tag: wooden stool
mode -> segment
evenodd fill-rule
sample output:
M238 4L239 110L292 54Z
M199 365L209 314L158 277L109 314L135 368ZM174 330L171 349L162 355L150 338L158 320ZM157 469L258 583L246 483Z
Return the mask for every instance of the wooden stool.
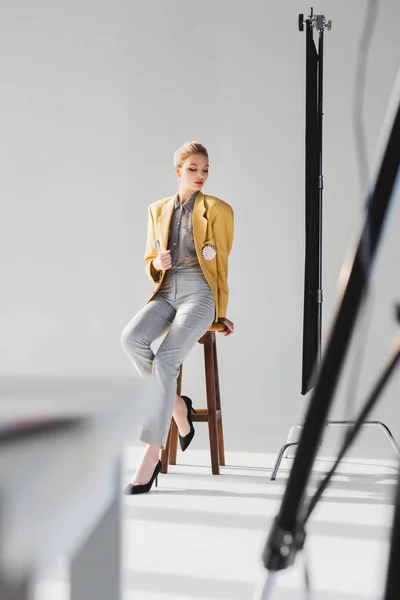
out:
M192 413L192 418L193 422L207 422L209 431L210 447L212 474L216 475L220 475L220 466L225 466L224 444L221 409L217 354L215 332L225 329L223 324L213 324L208 331L198 342L204 345L204 356L206 385L207 405L207 409L195 409L197 413ZM162 467L162 473L168 473L168 464L176 465L177 450L178 444L178 430L173 418L172 420L166 446L161 455ZM177 382L177 394L181 396L182 376L182 364Z

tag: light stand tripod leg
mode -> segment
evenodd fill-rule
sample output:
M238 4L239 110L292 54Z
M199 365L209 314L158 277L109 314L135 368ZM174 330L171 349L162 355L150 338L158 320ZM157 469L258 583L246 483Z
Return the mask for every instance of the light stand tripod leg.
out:
M380 421L364 421L361 426L375 426L381 429L384 433L399 458L400 458L400 449L391 431L387 425ZM275 482L282 459L289 457L285 453L289 447L298 446L299 442L292 442L284 445L279 451L270 480ZM327 426L347 427L355 425L356 421L354 420L344 420L342 421L327 421ZM291 430L295 427L300 427L295 425Z
M376 422L367 422L366 424L376 425L377 426L381 428L391 444L397 455L400 459L400 449L397 443L396 442L394 437L389 428L383 423L379 421L374 421Z
M393 448L399 458L400 458L400 449L391 431L386 424L380 421L365 421L362 426L374 426L378 427L383 431ZM355 421L348 420L350 421L328 421L327 424L329 426L349 426L354 425Z
M278 454L274 468L270 480L273 481L275 480L284 454L285 452L289 447L298 446L299 442L292 442L284 445L280 450Z
M297 424L292 426L291 426L286 442L286 443L299 442L299 441L301 434L302 429L302 425ZM290 452L287 450L284 455L283 458L291 458L293 459L295 455L295 451Z

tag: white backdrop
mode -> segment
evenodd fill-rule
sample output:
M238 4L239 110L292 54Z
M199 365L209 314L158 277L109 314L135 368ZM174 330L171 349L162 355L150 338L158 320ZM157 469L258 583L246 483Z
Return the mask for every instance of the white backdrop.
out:
M253 0L243 3L204 0L200 3L161 0L142 3L124 1L16 2L3 6L0 27L0 93L1 235L0 359L3 376L75 374L135 376L118 342L122 328L147 299L153 287L144 274L143 261L148 203L175 192L173 153L184 141L198 139L210 150L211 172L205 191L227 200L236 212L236 237L231 257L229 317L237 323L235 336L218 340L227 450L274 452L285 440L289 425L302 420L307 400L300 395L302 332L304 243L304 107L305 35L297 31L297 15L310 7L294 0L278 3ZM361 216L362 192L358 176L351 114L356 58L366 6L366 1L324 0L313 8L334 21L332 31L326 34L325 54L324 141L324 338L334 313L341 263L358 230ZM376 377L394 334L393 303L399 299L400 199L397 193L377 264L372 319L359 393L360 398ZM369 156L375 147L400 57L398 0L382 0L369 59L365 117ZM204 380L200 346L195 349L185 363L184 390L198 405L204 402ZM400 387L396 376L375 414L400 434L399 417ZM358 455L393 456L379 433L367 432L354 449ZM332 415L343 417L347 372ZM205 426L199 425L194 447L206 447ZM335 440L330 433L326 439L328 453Z

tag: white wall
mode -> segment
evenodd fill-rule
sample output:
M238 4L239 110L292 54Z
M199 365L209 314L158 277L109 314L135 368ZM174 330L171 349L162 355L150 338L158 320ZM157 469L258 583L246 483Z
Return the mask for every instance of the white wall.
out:
M134 376L118 341L123 326L146 301L152 288L144 273L143 260L148 203L175 192L173 153L184 140L199 139L209 148L212 171L205 191L231 202L236 214L236 238L231 260L229 316L237 323L234 337L218 339L227 450L274 451L285 439L289 426L302 419L307 401L300 395L302 330L304 241L304 107L305 35L297 31L297 13L310 7L293 0L284 3L209 1L190 3L179 0L138 2L118 1L29 2L18 0L3 8L0 25L1 237L0 359L3 375L94 374ZM324 209L324 333L328 331L337 298L337 280L342 260L359 227L362 199L357 169L351 114L356 59L366 2L325 1L314 8L333 20L333 30L326 34L325 60ZM400 198L396 198L377 265L372 323L360 391L368 389L384 358L395 330L392 303L400 298L398 267L400 212ZM400 6L397 0L382 0L370 54L366 108L366 129L370 154L374 149L400 57L399 19ZM205 395L200 350L197 346L185 364L184 390L199 404ZM399 384L396 378L376 412L400 436L398 421ZM380 436L370 431L357 445L357 454L392 456ZM195 443L199 448L207 443L205 429L199 424ZM344 384L333 414L343 416Z

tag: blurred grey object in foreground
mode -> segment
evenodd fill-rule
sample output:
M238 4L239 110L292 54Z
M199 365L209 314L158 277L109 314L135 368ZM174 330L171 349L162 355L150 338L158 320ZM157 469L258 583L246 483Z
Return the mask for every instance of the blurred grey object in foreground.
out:
M121 508L122 494L121 467L123 446L137 437L148 408L154 403L154 386L140 379L47 379L0 379L0 597L4 600L33 600L33 588L38 576L51 566L58 556L71 555L71 600L121 598Z

